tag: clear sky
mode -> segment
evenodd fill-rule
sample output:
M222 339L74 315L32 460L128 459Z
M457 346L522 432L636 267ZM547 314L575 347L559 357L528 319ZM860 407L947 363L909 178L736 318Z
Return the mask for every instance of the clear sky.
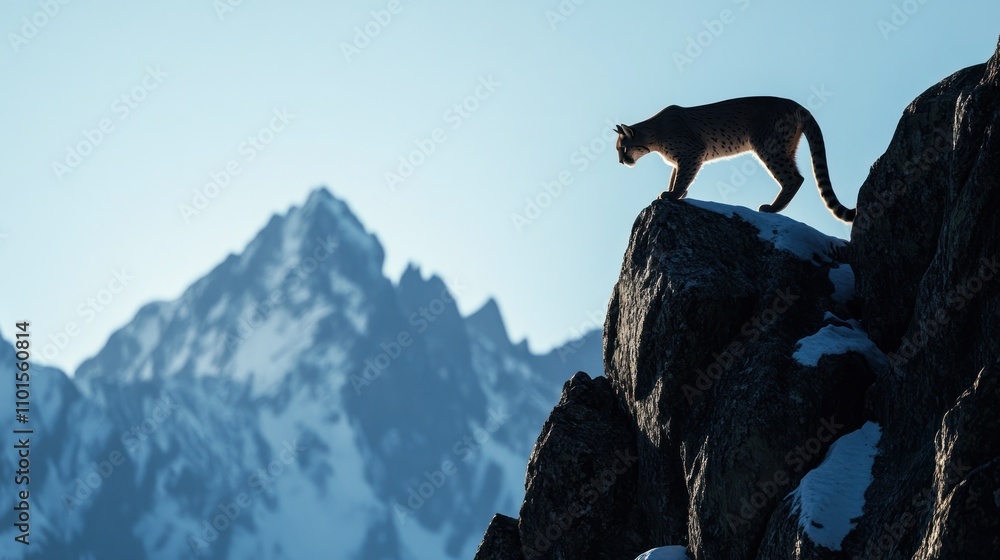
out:
M994 0L947 2L942 0L803 2L614 2L555 0L524 2L439 2L398 0L267 2L260 0L137 2L43 0L0 5L0 121L5 139L0 155L0 331L9 337L14 320L32 320L37 345L63 340L64 349L49 348L50 362L71 370L148 301L174 298L231 252L240 251L273 213L303 202L311 189L324 184L346 201L387 248L386 273L395 280L410 260L460 286L459 305L467 314L495 295L516 340L527 336L534 350L545 350L602 320L635 215L665 188L670 170L657 158L645 158L632 170L617 164L609 125L642 121L668 104L695 105L746 95L789 96L812 109L825 134L834 190L851 207L869 168L886 147L901 111L916 95L953 71L987 60L997 43L1000 4ZM753 159L745 157L708 166L696 179L689 197L755 207L772 199L778 188ZM785 214L842 238L849 234L823 207L808 170L808 180ZM546 207L526 214L527 200ZM401 156L416 164L401 169Z

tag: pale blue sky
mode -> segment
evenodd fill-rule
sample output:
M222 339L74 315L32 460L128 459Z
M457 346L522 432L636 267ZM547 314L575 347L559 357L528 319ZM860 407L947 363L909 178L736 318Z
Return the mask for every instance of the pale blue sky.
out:
M458 302L466 313L496 295L514 338L529 337L533 349L544 350L602 319L634 218L665 187L670 171L659 159L645 158L632 170L619 165L607 137L609 121L641 121L668 104L695 105L746 95L783 95L811 107L825 134L834 189L851 206L872 162L886 147L902 109L914 96L955 70L987 60L997 43L1000 3L990 0L949 3L941 0L808 2L584 2L562 21L551 19L561 2L270 2L247 0L220 16L211 0L166 3L71 2L42 17L43 2L5 2L0 9L4 44L0 49L0 118L6 138L0 157L0 258L6 265L0 280L0 332L10 335L13 320L33 320L37 346L75 322L79 330L50 361L71 370L148 301L174 298L230 252L240 251L274 212L284 212L321 184L345 200L387 248L386 272L395 279L409 260L463 287ZM690 190L690 197L756 207L773 199L778 187L749 157L705 167ZM824 208L810 177L785 214L842 238L849 234ZM233 159L241 171L204 210L186 222L179 209ZM518 230L511 219L561 175L573 179L540 215ZM57 176L52 162L66 163L66 146L85 141L84 130L102 126L110 130L76 168ZM385 178L422 139L436 147L405 181L390 189ZM245 138L272 124L281 129L252 160ZM87 299L110 295L123 268L128 282L100 311L86 311ZM345 55L344 48L364 26L378 33L360 51ZM676 61L699 36L704 46L687 65ZM398 12L383 26L371 14L391 6ZM734 190L719 186L744 170L747 182ZM45 23L34 34L21 18ZM459 115L452 106L464 103L473 110ZM593 143L591 160L578 148ZM131 107L119 96L135 91ZM271 117L285 109L287 124Z

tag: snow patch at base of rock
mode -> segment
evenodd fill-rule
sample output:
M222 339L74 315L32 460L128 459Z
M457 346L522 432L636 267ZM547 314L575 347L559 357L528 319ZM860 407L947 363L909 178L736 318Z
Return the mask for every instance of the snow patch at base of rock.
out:
M808 537L816 544L835 551L840 550L844 539L856 525L857 519L862 516L866 492L873 479L872 470L882 430L877 423L868 421L859 429L844 436L832 444L822 463L804 476L798 487L785 498L793 500L793 511L798 513L800 526Z

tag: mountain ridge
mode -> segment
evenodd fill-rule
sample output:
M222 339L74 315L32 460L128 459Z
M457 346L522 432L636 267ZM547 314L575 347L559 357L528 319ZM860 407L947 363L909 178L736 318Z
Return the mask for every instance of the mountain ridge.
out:
M492 508L513 509L520 498L516 482L531 446L531 436L558 397L558 385L572 373L570 361L552 369L549 355L535 355L508 340L499 311L488 321L470 320L489 316L490 304L466 318L457 309L454 292L436 275L425 276L412 264L396 283L383 275L384 250L345 204L324 187L313 191L304 203L272 217L242 251L228 255L174 300L148 303L71 377L54 368L38 368L37 389L48 411L37 418L49 433L36 450L38 470L51 473L39 481L35 530L31 558L162 558L321 557L335 547L341 558L397 557L460 558L475 550L474 520L486 520ZM599 355L599 338L592 337L574 353L577 363ZM441 485L425 491L447 461L452 466ZM10 537L12 515L6 512L0 536ZM0 352L12 351L8 342L0 339ZM109 538L125 530L128 540Z

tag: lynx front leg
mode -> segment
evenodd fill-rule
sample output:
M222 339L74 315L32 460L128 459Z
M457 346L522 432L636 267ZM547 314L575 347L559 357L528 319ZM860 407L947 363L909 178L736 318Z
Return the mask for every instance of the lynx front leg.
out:
M663 192L659 197L660 199L677 200L684 198L690 185L693 181L700 168L702 162L697 162L693 161L678 162L676 170L672 173L670 186L668 191Z

